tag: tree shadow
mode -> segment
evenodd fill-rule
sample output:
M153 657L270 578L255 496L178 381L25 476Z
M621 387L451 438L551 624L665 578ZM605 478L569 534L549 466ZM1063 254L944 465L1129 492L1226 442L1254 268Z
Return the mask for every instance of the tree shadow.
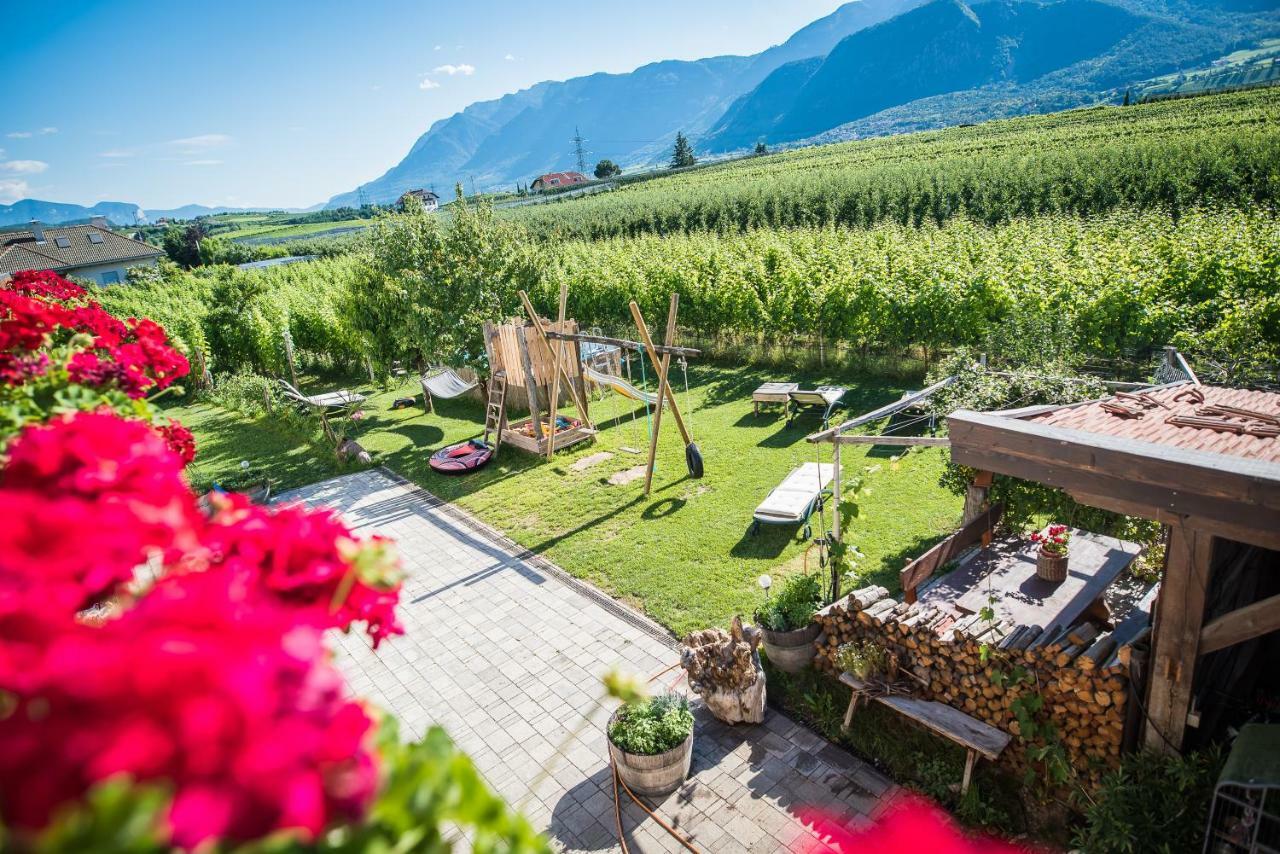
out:
M406 437L415 447L421 450L432 448L444 439L444 431L438 426L426 424L402 424L397 426L388 428L387 431Z

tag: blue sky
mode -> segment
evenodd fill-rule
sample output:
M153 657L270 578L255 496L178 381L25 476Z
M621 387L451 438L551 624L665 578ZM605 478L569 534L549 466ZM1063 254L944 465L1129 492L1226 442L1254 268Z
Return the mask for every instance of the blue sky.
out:
M27 2L3 0L0 10L7 31L0 64L5 93L0 116L0 204L26 197L85 204L111 199L159 209L189 203L255 206L307 206L377 176L399 160L429 124L468 105L537 83L599 71L623 72L652 60L759 51L840 5L841 0L609 0L542 2L325 2L173 2Z

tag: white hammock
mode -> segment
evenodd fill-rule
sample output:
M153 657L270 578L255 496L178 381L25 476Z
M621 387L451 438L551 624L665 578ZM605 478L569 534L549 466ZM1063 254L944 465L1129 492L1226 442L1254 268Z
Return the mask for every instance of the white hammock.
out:
M476 381L466 381L459 376L451 369L446 367L433 374L421 378L422 387L430 396L443 399L450 399L455 398L476 388L478 384Z
M285 388L285 396L293 400L318 408L338 408L363 402L366 398L362 395L345 389L332 392L314 395L304 395L294 386L282 379L280 383Z
M658 398L656 393L645 392L636 388L621 377L598 371L584 364L583 369L586 377L596 383L610 388L617 393L629 399L651 405L656 405Z

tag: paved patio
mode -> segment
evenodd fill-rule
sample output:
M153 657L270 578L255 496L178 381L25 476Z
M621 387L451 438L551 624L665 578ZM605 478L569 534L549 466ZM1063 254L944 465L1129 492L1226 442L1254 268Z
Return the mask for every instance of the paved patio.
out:
M286 493L281 499L335 507L356 530L397 539L408 573L400 613L407 632L373 653L363 633L339 634L337 660L355 691L396 714L406 737L419 737L430 724L440 724L473 759L491 785L567 851L618 851L604 725L615 703L604 697L600 677L616 665L647 676L678 662L678 645L664 630L518 546L459 510L382 470L368 470ZM731 728L714 720L698 705L691 779L656 809L706 851L784 851L821 840L810 823L812 809L842 816L846 825L861 825L894 788L882 774L771 709L763 726ZM683 851L679 844L628 801L623 820L633 852ZM680 675L678 669L661 678L665 682Z

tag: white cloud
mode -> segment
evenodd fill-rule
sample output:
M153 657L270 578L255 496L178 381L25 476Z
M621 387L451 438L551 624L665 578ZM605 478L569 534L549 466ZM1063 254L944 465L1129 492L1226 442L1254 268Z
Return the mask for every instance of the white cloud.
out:
M440 84L428 78L423 78L419 84L419 88L422 90L428 90L440 88Z
M8 204L19 200L28 196L28 186L25 181L17 179L0 179L0 203Z
M42 135L49 135L58 133L58 127L42 127L39 132Z
M198 160L185 161L184 165L191 166L212 166L221 165L223 161L215 159L202 159Z
M516 57L510 53L508 53L504 56L504 60L510 62L516 61Z
M194 154L228 145L234 140L229 135L213 133L215 134L204 134L172 140L168 144L188 153Z
M433 72L445 74L451 77L456 75L471 76L476 70L474 66L465 63L456 65L450 64L445 64L435 68Z
M24 139L32 137L32 133L28 131L19 131L17 132L11 132L7 134L8 138L17 139Z
M442 49L442 45L438 44L434 46L434 50L436 51L440 51Z
M111 149L98 153L101 158L118 159L129 158L135 156L135 152L127 149Z
M10 161L0 162L0 171L21 174L38 174L43 172L48 168L48 164L44 162L35 160L12 160Z
M370 87L372 92L373 91L380 91L383 87L379 84L375 84Z

